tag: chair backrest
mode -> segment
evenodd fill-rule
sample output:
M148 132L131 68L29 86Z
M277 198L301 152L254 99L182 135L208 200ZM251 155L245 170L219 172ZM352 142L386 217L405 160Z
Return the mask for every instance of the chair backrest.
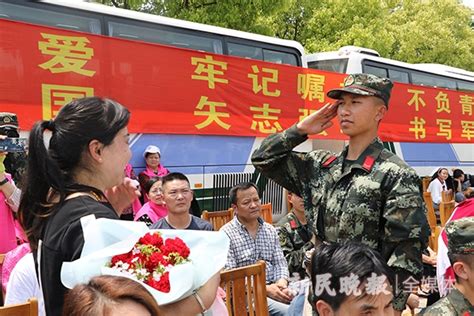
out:
M20 304L14 304L1 307L0 308L0 316L37 316L38 314L38 302L36 298L31 298L28 302Z
M436 216L434 209L432 197L430 192L423 192L423 197L426 207L427 212L426 213L428 222L431 229L433 231L437 225L437 221Z
M449 202L453 200L454 200L454 195L452 191L442 191L441 194L441 199L442 197L441 201L444 202Z
M206 210L202 212L201 217L203 219L211 223L215 231L217 231L228 222L230 222L233 218L233 210L234 209L230 208L229 209L224 211L220 211L210 212Z
M440 214L440 218L441 226L443 226L443 228L454 210L455 206L455 202L456 201L452 200L448 202L441 202L439 208Z
M428 188L429 184L431 181L431 177L425 177L423 178L422 179L422 186L423 192L426 192Z
M226 305L230 316L235 316L246 315L253 316L268 315L268 310L266 288L265 261L259 261L255 264L221 272L221 286L226 290Z
M261 207L261 215L264 221L270 224L272 224L273 223L272 212L273 211L271 202L266 204L263 204Z

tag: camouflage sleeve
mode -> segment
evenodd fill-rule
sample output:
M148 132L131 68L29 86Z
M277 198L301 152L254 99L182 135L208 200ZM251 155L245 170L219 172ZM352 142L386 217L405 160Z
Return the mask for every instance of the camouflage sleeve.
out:
M296 249L293 242L291 233L286 226L279 227L278 232L280 244L284 255L286 260L288 264L288 268L290 276L293 276L293 273L299 273L302 269L304 258L305 252L310 249L314 247L311 241L309 241L303 245L300 249Z
M307 158L307 154L294 152L291 150L306 140L307 136L299 135L295 125L281 133L273 134L269 136L264 140L259 148L252 155L252 162L256 169L260 170L264 175L296 194L301 195L303 179L309 174L305 169Z
M415 172L409 168L391 176L393 177L387 181L390 183L387 195L385 201L385 207L383 215L386 221L385 228L384 244L382 248L382 256L386 259L388 264L396 274L397 288L401 292L394 300L394 307L398 310L404 309L406 301L408 297L408 293L403 293L404 282L411 277L420 281L423 267L421 259L423 250L427 247L427 242L429 230L418 185L418 178Z

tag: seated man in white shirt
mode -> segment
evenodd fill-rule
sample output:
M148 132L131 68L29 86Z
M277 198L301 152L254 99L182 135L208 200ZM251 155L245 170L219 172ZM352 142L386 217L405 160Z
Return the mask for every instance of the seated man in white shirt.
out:
M230 201L236 215L233 220L225 225L221 229L229 236L230 242L230 246L226 266L227 269L235 268L253 264L260 260L264 260L266 263L267 298L270 315L286 315L290 303L293 297L287 287L289 274L287 264L280 245L278 235L276 229L271 225L263 221L261 217L261 203L256 185L249 182L243 182L233 187L230 191Z

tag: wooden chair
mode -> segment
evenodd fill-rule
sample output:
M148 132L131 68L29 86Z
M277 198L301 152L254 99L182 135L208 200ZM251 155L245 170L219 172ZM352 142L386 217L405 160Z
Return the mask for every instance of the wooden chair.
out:
M268 224L273 224L272 215L272 204L270 203L266 203L268 204L263 204L261 208L261 216L265 222L270 223Z
M456 201L452 200L448 202L441 202L439 207L440 215L440 219L441 225L443 228L454 210L455 206L455 202Z
M31 298L28 302L20 304L14 304L1 307L0 308L0 316L37 316L38 314L38 302L36 298Z
M444 202L449 202L453 200L454 200L454 195L452 191L442 191L441 194L441 199L442 197L441 201Z
M433 203L430 192L423 192L423 197L426 207L426 212L427 220L431 230L431 234L429 238L429 246L436 252L437 252L438 246L438 237L441 230L441 229L442 228L437 225L437 220L433 205Z
M265 261L259 261L255 264L221 272L221 286L226 290L226 305L230 316L237 316L246 315L250 316L255 315L255 316L268 315L268 311L266 287L265 265Z
M215 231L217 231L228 222L229 222L233 219L234 213L233 215L233 210L234 209L230 208L229 209L224 211L220 211L210 212L206 210L202 212L201 217L203 219L211 223Z
M431 181L431 177L426 177L422 178L422 186L423 192L427 192L427 187L428 189L429 184Z

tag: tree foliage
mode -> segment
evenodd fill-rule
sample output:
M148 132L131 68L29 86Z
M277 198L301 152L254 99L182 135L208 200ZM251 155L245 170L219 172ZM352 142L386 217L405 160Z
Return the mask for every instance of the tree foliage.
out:
M345 45L355 45L375 49L384 57L415 63L441 63L474 71L474 31L472 27L472 11L460 4L460 0L353 0L349 2L345 0L169 0L100 0L102 3L140 11L197 22L300 41L308 52L314 52L336 50Z

